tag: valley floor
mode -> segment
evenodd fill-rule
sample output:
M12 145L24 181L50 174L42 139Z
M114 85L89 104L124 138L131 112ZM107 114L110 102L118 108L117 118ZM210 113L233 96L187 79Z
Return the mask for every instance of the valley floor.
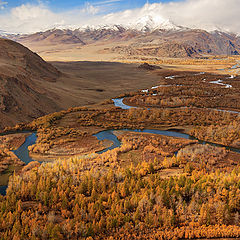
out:
M173 57L161 57L161 55L156 57L156 53L154 52L143 51L144 47L139 46L137 52L130 52L123 50L128 48L129 43L118 42L104 41L100 43L94 43L81 46L78 44L58 44L55 46L52 44L39 44L39 42L34 43L34 42L23 41L22 43L41 56L44 60L49 61L73 62L76 61L87 61L110 62L140 64L147 61L150 64L158 65L168 70L183 71L193 71L223 74L239 74L239 68L238 64L240 59L238 55L227 56L225 55L216 56L210 55L200 58L180 57L175 58ZM117 49L120 51L115 51L112 49ZM236 65L238 67L231 68Z

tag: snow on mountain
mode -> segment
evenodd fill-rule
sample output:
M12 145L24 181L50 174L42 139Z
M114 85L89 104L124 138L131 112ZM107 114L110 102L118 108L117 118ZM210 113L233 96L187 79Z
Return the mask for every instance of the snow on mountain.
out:
M136 24L132 24L128 26L130 27L141 31L152 31L157 29L172 30L176 30L180 29L180 27L171 22L169 19L165 19L163 18L159 15L147 15L142 17L141 17L137 20Z
M102 30L107 30L118 31L126 27L119 25L113 24L111 25L85 25L81 27L77 28L80 31L87 31Z
M168 19L165 19L160 16L154 16L148 15L146 16L140 17L135 23L131 23L123 24L125 23L119 24L115 24L95 25L87 25L77 28L81 31L83 31L104 30L102 29L109 30L118 31L122 29L129 29L141 31L146 32L150 32L156 30L177 30L184 29L184 27L178 26L172 22Z
M162 16L157 9L156 10L152 4L146 4L140 11L136 11L136 14L130 11L126 11L122 13L110 14L101 18L97 21L91 24L87 24L77 27L81 30L98 30L102 29L109 30L113 30L117 31L122 28L136 30L146 32L150 32L156 30L179 30L184 28L176 24L166 17Z

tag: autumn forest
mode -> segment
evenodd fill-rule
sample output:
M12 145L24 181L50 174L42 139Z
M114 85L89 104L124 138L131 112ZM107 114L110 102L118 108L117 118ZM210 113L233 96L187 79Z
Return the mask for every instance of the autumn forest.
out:
M8 183L6 193L0 196L0 239L24 240L29 239L37 240L50 239L148 239L201 239L240 238L240 232L240 78L236 76L193 72L178 72L155 69L148 72L159 79L156 86L125 93L112 99L108 99L98 104L71 108L35 119L31 122L5 128L0 137L0 182L2 186ZM25 148L30 159L28 163L21 161L18 149L31 138L34 133L37 139ZM143 68L138 71L148 71Z

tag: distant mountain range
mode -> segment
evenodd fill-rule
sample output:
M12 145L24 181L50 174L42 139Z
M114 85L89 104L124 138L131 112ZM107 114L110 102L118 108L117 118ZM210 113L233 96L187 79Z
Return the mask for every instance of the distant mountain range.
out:
M86 27L73 30L71 29L53 29L43 32L26 35L4 35L6 37L21 43L27 46L34 44L43 46L45 45L49 46L59 44L63 44L65 45L72 44L81 46L98 43L103 45L111 43L113 45L109 48L103 48L104 51L113 53L124 54L128 56L133 56L138 55L142 56L169 57L200 57L208 55L239 55L240 51L240 37L235 34L218 31L209 32L204 30L196 29L190 29L175 25L168 20L161 22L161 26L157 25L155 20L152 17L148 16L141 19L132 26L112 25L110 26Z

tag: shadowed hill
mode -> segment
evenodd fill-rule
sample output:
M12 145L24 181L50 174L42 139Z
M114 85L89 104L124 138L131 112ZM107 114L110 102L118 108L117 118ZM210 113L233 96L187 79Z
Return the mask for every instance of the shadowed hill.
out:
M140 88L145 88L152 84L156 84L159 77L140 70L134 65L116 63L98 62L57 62L47 63L39 56L20 44L6 39L0 39L0 129L6 126L12 126L18 123L27 122L46 114L62 110L71 107L98 103L109 98L117 96L122 93L136 90Z
M25 47L13 41L4 39L0 39L0 120L1 118L0 127L1 128L5 126L14 124L18 122L27 121L53 111L60 109L50 95L47 89L43 87L44 82L54 82L60 77L61 73L54 67L50 64L45 62L42 58Z

